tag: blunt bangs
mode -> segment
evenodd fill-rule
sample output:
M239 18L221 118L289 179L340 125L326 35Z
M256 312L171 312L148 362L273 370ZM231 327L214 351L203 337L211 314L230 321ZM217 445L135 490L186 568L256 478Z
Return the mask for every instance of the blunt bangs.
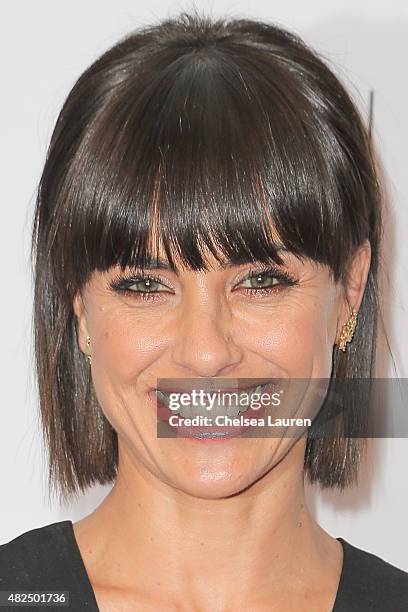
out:
M349 102L344 99L345 117L332 113L336 91L329 71L320 84L307 67L273 52L233 41L199 47L196 42L145 56L141 65L131 65L130 40L120 45L111 61L102 60L91 69L100 79L81 78L64 109L65 125L79 124L71 138L60 199L62 206L50 251L56 276L65 288L69 279L79 288L94 269L102 271L115 264L144 267L145 261L158 255L158 237L172 266L177 258L188 268L196 270L206 268L204 250L237 264L253 260L282 262L274 249L277 241L294 253L330 266L337 281L351 251L365 238L368 226L364 209L368 194L359 174L365 171L363 155L347 142L348 116L355 118L354 131L359 126ZM115 59L116 71L109 69ZM153 250L153 227L156 245Z
M370 141L360 114L341 83L322 59L297 36L276 26L250 20L216 20L183 13L175 18L132 32L97 59L78 79L65 101L52 136L38 192L33 231L35 290L34 315L36 358L44 428L50 450L50 483L53 478L69 494L94 482L112 482L117 468L117 436L97 405L85 359L78 347L71 299L82 289L94 270L105 271L114 266L142 268L163 249L174 271L179 260L188 270L208 269L207 253L211 253L219 263L283 262L275 248L283 246L300 258L307 258L329 267L335 282L346 277L349 258L366 238L371 244L371 269L361 309L366 337L357 334L349 355L336 356L334 376L341 361L342 375L371 375L374 359L374 337L377 303L376 279L381 228L380 193ZM353 479L353 467L345 469L340 440L338 452L324 440L314 440L309 443L305 465L311 480L330 486L342 486ZM324 456L335 453L330 475L324 467Z

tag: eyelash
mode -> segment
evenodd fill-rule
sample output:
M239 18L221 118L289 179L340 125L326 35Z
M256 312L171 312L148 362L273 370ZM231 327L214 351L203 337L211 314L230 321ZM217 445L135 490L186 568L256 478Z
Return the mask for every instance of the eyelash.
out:
M166 291L144 291L132 290L129 287L140 282L147 280L161 284L165 284L161 278L153 274L146 274L140 273L136 275L116 275L109 283L109 287L113 292L138 299L151 301L157 299L157 294L162 293ZM288 273L272 266L264 268L251 270L246 276L238 281L238 285L244 281L248 280L261 275L267 276L265 279L275 279L285 286L292 286L297 284L297 281ZM270 287L261 287L257 288L251 287L243 287L247 294L251 296L268 295L277 291L278 284Z

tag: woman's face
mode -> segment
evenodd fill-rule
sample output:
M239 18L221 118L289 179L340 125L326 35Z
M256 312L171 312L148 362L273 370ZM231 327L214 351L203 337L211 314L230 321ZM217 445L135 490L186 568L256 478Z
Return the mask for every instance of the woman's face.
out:
M177 275L168 268L152 268L144 272L155 281L121 281L129 276L138 277L138 270L114 268L105 273L94 272L82 295L75 298L74 307L78 320L78 338L82 352L92 355L92 376L96 395L105 415L118 434L121 456L143 468L162 482L199 497L226 497L247 488L277 464L294 446L295 438L270 436L199 441L187 438L158 438L154 392L159 378L183 379L208 377L217 379L262 378L299 379L330 378L333 346L349 313L342 288L334 284L327 268L309 260L299 260L290 252L280 251L285 263L277 269L289 276L289 282L271 275L257 276L266 266L250 264L222 268L212 259L209 271L192 272L180 267ZM360 258L347 299L357 308L363 291L370 257ZM284 416L297 416L299 407L286 406ZM88 348L85 341L86 334L92 338ZM255 278L248 277L252 269Z

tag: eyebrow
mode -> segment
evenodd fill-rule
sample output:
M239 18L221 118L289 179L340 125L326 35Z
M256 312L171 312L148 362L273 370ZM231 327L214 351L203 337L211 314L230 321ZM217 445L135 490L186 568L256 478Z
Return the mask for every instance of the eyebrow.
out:
M178 275L178 270L173 266L171 266L167 259L159 258L151 258L147 257L143 266L134 266L139 267L144 270L158 269L159 270L169 270L173 272ZM231 262L224 262L220 264L220 269L223 270L229 269L236 266L238 264ZM288 248L282 245L276 247L276 252L291 252ZM241 262L244 263L250 263L250 259L248 262Z

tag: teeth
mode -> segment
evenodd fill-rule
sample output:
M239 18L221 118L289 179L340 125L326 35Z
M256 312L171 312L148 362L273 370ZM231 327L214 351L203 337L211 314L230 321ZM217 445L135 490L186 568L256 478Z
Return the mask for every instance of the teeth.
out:
M232 417L238 416L239 413L244 413L249 407L249 405L233 404L234 403L229 404L227 400L225 406L216 402L214 403L211 410L206 410L209 404L197 406L190 405L184 406L180 406L177 410L171 409L172 413L180 415L185 418L192 418L197 415L206 414L213 417L225 415ZM170 409L170 402L169 395L156 389L156 394L159 400ZM262 388L266 385L258 385L258 386L249 391L245 391L245 397L247 397L248 393L253 394L261 393Z
M200 434L194 435L191 437L200 438L221 438L226 436L226 434L221 432L200 432Z

